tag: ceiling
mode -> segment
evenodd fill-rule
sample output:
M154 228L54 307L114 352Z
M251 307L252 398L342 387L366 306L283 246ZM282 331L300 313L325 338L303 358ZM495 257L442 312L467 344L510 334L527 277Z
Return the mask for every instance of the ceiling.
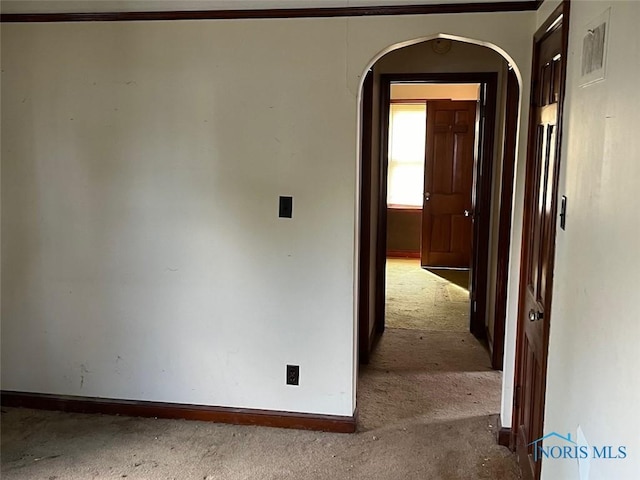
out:
M2 13L64 13L123 12L213 10L303 8L330 7L348 7L441 4L503 2L507 0L360 0L1 0L0 5Z

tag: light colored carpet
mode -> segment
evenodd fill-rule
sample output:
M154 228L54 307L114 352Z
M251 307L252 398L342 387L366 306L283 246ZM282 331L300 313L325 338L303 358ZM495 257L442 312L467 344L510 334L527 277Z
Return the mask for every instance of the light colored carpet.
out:
M387 328L400 328L465 332L469 330L469 311L470 305L468 288L462 287L468 285L468 271L442 270L429 271L421 268L419 259L387 259L386 270L387 275L385 320Z
M491 369L487 353L483 346L469 333L426 331L406 329L387 329L373 353L370 364L361 368L358 399L360 411L360 426L362 430L394 427L405 422L430 422L460 420L471 417L483 417L498 413L500 404L501 373Z
M491 432L495 425L495 418L483 416L436 422L408 421L387 428L353 434L335 434L254 427L243 427L191 421L142 419L112 416L69 414L9 408L2 417L2 480L87 480L91 479L138 480L304 480L370 479L379 480L493 480L518 478L516 465L509 451L496 445Z
M370 364L361 368L358 383L359 428L357 434L337 434L215 424L202 422L134 418L100 415L88 415L6 408L2 414L1 472L3 480L171 479L180 480L333 480L340 479L393 480L508 480L520 478L514 454L495 443L496 425L500 401L500 372L491 371L488 354L474 337L464 330L459 322L445 322L433 330L388 328L373 353Z

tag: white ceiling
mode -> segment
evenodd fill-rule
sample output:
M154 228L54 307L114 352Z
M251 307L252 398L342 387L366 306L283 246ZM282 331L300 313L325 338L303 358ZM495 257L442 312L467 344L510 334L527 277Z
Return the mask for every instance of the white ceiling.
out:
M0 7L3 13L28 13L113 12L215 10L244 9L301 8L330 7L379 6L400 5L474 3L483 3L491 1L508 1L505 0L359 0L0 0Z

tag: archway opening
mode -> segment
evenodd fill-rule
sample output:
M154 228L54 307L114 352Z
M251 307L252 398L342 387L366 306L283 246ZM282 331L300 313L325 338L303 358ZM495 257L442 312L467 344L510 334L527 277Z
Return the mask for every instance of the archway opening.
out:
M469 416L498 414L500 406L507 276L520 95L520 73L506 53L496 46L447 34L400 43L378 54L366 71L360 93L360 203L358 330L360 373L358 383L358 409L363 428L375 428L414 415L421 418L435 405L449 405L438 414L453 420L446 412ZM456 385L466 393L447 387L442 372L453 372L462 379ZM400 134L394 130L404 120L414 118L413 133ZM459 98L453 91L463 86L476 89L477 97ZM468 257L453 258L451 249L469 245ZM456 194L464 187L463 195L443 207L443 193ZM392 141L405 137L407 148L393 146ZM406 159L400 158L409 148L414 150ZM462 149L468 157L455 157ZM424 123L423 135L417 124Z

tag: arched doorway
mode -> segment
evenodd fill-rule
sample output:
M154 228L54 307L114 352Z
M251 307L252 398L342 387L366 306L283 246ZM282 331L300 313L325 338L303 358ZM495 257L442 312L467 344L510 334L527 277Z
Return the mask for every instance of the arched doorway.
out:
M359 298L359 351L361 363L368 363L385 328L385 285L388 250L388 154L390 86L404 83L449 85L458 84L477 84L479 89L477 115L474 121L476 138L471 197L473 212L468 219L472 226L475 249L470 257L471 284L468 308L469 329L480 341L473 339L477 345L486 340L491 354L482 353L487 357L489 368L501 369L505 310L513 178L520 94L519 73L506 54L498 48L481 42L444 35L407 42L386 50L376 57L367 71L361 91L361 156ZM500 378L494 382L494 402L496 415L499 408ZM423 340L430 335L422 333L415 338ZM419 197L433 193L424 189ZM423 257L424 241L418 253ZM410 359L411 369L419 366ZM435 358L428 358L431 363L438 363ZM465 215L464 207L458 215ZM425 204L420 214L424 217ZM445 348L446 342L437 346Z

